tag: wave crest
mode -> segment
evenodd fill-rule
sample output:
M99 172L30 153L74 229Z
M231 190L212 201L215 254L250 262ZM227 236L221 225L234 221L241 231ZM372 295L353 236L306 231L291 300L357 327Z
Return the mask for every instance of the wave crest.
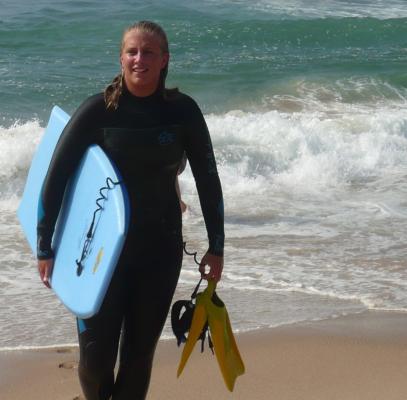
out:
M7 128L0 127L0 147L2 151L0 158L0 201L3 205L13 199L21 197L29 167L34 153L40 139L43 129L40 125L38 120L34 120L21 124L16 122L11 126Z

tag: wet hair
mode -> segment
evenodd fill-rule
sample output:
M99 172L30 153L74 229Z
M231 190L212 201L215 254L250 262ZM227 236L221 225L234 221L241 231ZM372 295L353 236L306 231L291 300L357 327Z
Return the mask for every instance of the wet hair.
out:
M126 34L134 30L138 30L145 33L149 33L155 35L160 39L162 53L169 53L169 48L167 36L165 32L161 26L151 21L139 21L124 30L121 43L120 54L122 53L124 46ZM107 110L108 109L118 109L119 99L123 91L125 84L123 71L121 71L104 90L104 97ZM162 94L163 98L167 98L170 93L177 92L177 89L165 89L165 82L168 72L168 63L161 71L157 90Z

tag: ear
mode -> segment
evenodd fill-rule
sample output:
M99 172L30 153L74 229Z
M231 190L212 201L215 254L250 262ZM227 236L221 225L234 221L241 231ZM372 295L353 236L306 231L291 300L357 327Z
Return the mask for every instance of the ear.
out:
M163 69L168 65L170 57L169 53L163 53L163 56L161 69Z

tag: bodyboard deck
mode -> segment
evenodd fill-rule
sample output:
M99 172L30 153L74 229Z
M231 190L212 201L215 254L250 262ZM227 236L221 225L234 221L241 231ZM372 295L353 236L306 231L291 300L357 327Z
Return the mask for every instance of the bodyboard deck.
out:
M118 170L100 147L92 144L87 150L75 172L68 184L58 218L52 244L55 254L55 259L51 282L52 289L67 308L78 317L83 319L88 318L97 313L101 305L122 250L125 240L129 222L129 204L128 195ZM32 161L21 202L18 211L18 216L24 232L32 250L36 254L37 233L36 232L38 207L42 188L54 150L65 126L69 120L69 115L56 106L52 111L48 125ZM90 241L87 236L93 217L94 221L93 235ZM81 263L83 268L78 275L78 265L85 247L86 252Z

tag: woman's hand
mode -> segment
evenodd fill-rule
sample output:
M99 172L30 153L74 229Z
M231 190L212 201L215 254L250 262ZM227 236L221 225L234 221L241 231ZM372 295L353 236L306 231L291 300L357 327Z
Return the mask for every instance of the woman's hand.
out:
M204 279L209 280L213 280L217 283L221 278L223 267L223 256L217 256L207 252L202 259L199 267L199 271ZM209 267L209 271L210 272L206 273L206 268L207 264Z
M50 259L40 260L38 260L38 268L40 276L40 277L42 281L46 287L51 288L51 286L49 280L52 274L52 272L54 264L54 260L55 259L51 258Z

